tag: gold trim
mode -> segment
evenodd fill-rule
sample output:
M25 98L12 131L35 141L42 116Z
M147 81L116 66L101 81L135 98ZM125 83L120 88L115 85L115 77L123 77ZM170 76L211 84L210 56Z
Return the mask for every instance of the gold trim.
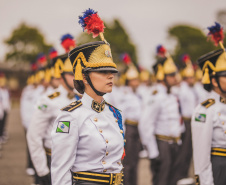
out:
M102 182L109 183L109 181L107 180L101 180L88 178L76 177L73 176L74 179L81 180L85 180L97 182Z
M113 178L113 174L111 172L110 177L110 185L112 185Z
M222 156L226 156L226 154L217 152L211 152L212 155Z
M83 103L79 103L78 105L73 107L68 110L69 111L70 111L76 108L82 104Z
M165 141L176 141L176 142L180 140L180 137L175 137L160 135L155 135L157 139Z
M138 122L136 121L134 121L126 119L125 124L136 126L138 125Z
M76 174L90 175L95 176L106 177L110 177L110 175L105 175L93 173L85 172L76 172Z
M222 148L212 148L212 150L221 151L226 152L226 149Z

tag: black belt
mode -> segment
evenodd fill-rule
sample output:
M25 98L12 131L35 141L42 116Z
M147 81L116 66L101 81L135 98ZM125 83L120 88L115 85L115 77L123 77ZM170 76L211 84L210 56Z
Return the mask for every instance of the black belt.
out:
M116 185L121 185L123 181L123 177L124 177L123 173L100 173L85 171L87 172L72 172L73 174L73 179L75 179L77 181L84 181L93 182L97 182L101 184Z
M212 148L211 151L211 155L221 156L226 157L226 149L222 148Z

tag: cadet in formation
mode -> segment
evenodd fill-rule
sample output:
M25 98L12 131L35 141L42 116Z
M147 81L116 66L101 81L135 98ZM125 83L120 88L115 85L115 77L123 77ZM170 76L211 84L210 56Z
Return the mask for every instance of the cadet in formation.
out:
M138 181L137 182L139 154L141 150L141 144L138 130L138 126L141 113L141 97L138 96L137 91L140 82L139 77L139 73L136 67L131 63L130 63L127 70L125 74L125 84L126 86L124 90L124 95L122 95L123 99L121 102L121 107L123 114L123 118L125 125L125 137L126 141L125 146L125 150L126 156L123 162L124 168L124 184L127 185L137 185Z
M204 88L210 93L208 99L197 106L194 112L192 119L192 139L193 149L194 167L196 178L196 185L222 185L226 184L226 178L225 174L226 168L226 103L226 54L225 49L222 42L223 40L223 32L221 27L217 22L216 25L209 28L209 35L211 35L213 40L216 44L220 44L221 49L208 53L202 56L198 59L198 63L200 67L204 73L202 81Z
M80 22L89 33L92 32L94 37L100 35L102 41L93 42L78 46L69 52L69 57L72 65L75 78L74 83L75 88L83 95L81 101L74 102L63 108L60 114L55 121L52 130L52 161L51 165L52 185L61 185L82 184L86 185L107 184L111 184L118 185L122 183L122 165L121 161L124 151L124 135L122 125L122 118L119 110L110 105L103 99L103 95L112 91L114 73L118 72L112 58L110 46L104 38L103 34L103 22L94 10L89 9L80 18ZM96 26L102 29L97 32L97 30L88 30L93 26L89 24L93 16L99 19L100 25Z
M50 185L51 183L50 171L51 157L51 134L52 126L54 121L57 117L60 112L60 108L76 100L75 95L73 91L73 77L72 66L68 57L68 53L56 57L52 59L52 68L48 69L54 71L53 78L51 81L59 81L60 83L59 87L51 94L47 92L38 100L36 109L33 114L30 126L29 127L27 135L27 140L31 156L31 158L38 176L39 176L39 183L42 185ZM62 37L64 43L66 39L70 39L72 49L75 45L75 42L73 40L71 35L67 34ZM45 71L46 75L48 75L48 71ZM79 100L79 96L77 96ZM53 84L56 85L57 83Z
M163 47L159 45L158 50L159 54L163 50L163 57L159 59L153 67L156 75L156 79L158 80L158 84L156 85L156 89L150 97L147 104L144 109L142 113L140 121L138 126L139 128L142 144L146 146L148 150L148 156L151 161L151 168L153 185L176 185L171 182L175 175L175 162L178 152L179 148L181 131L181 119L177 97L171 93L171 88L177 84L177 80L176 76L177 72L177 68L172 59Z

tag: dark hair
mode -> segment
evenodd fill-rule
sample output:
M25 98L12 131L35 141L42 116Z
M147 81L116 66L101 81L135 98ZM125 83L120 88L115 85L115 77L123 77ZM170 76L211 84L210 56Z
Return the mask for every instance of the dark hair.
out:
M211 92L212 88L212 84L204 84L203 86L206 91Z
M85 88L84 84L82 80L73 80L74 82L74 86L77 91L81 94L84 94Z

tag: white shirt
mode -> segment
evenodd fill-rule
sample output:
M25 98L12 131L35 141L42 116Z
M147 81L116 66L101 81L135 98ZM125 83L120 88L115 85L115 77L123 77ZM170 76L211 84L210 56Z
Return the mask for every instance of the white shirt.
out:
M2 103L4 111L9 112L11 108L10 98L8 89L4 88L0 88L1 93L0 91L2 98Z
M59 114L60 113L60 109L74 101L75 101L75 98L71 99L67 98L68 92L66 89L61 86L60 86L54 91L60 93L59 96L57 96L51 99L47 94L44 95L39 99L37 104L33 115L31 121L27 134L27 140L31 158L37 173L40 176L44 176L48 174L49 173L49 169L47 165L47 162L46 155L44 147L50 149L51 149L52 144L51 137L52 126L55 120Z
M138 122L140 118L141 114L141 106L142 100L140 96L136 93L132 91L132 89L128 87L126 92L123 96L123 100L121 101L120 108L122 110L123 116L123 122L127 119L136 122Z
M208 99L209 95L209 92L205 90L202 83L200 82L196 82L194 86L194 90L196 94L197 98L197 105L202 102Z
M66 111L62 111L54 123L52 134L52 160L51 169L52 185L71 185L72 183L71 171L76 172L83 171L102 172L106 169L108 173L120 173L122 169L121 158L123 154L124 143L122 134L120 133L120 129L116 120L109 108L109 107L106 103L104 110L99 113L93 110L91 107L93 99L85 93L81 99L82 105L71 112ZM58 127L63 121L69 123L69 131L64 133L60 133L56 131Z
M138 127L139 130L142 143L147 147L150 159L158 157L159 153L155 135L161 135L175 137L179 137L181 134L181 129L180 116L177 98L172 94L168 94L167 91L166 87L159 83L158 88L159 90L155 95L151 96L145 107L142 111L142 113L140 121Z
M41 97L39 96L37 96L37 92L39 92L39 88L37 91L37 88L32 85L28 85L23 89L20 101L20 110L22 123L25 129L27 130L31 121L31 118L35 109L36 101L37 101L37 97Z
M197 104L196 100L196 96L194 90L194 88L189 86L188 83L184 82L181 82L179 89L178 94L179 99L181 108L181 113L183 117L190 118L192 117L192 114Z
M201 183L201 185L213 185L212 165L211 160L211 148L213 147L226 148L226 104L220 102L220 95L213 91L209 94L209 98L215 100L215 103L208 108L200 104L196 108L193 114L192 121L192 134L193 152L194 164L195 174L198 175ZM202 116L202 120L200 120L199 116Z

